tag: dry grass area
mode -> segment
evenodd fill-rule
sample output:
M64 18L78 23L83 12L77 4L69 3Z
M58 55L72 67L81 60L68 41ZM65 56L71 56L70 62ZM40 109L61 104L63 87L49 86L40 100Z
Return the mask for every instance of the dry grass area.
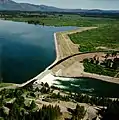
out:
M94 29L98 27L81 27L81 28L73 30L63 32L59 32L55 34L55 40L56 48L57 58L55 62L53 63L55 63L62 59L66 57L74 54L79 53L79 45L74 44L70 39L68 36L68 34L70 34L82 32L88 30ZM57 74L58 73L62 70L60 69L64 69L70 66L74 63L76 62L75 58L71 58L65 62L61 62L63 63L58 65L52 69L53 73Z
M63 32L60 32L56 33L56 47L58 60L60 60L66 57L74 54L79 53L79 45L73 43L68 36L68 34L78 33L77 32L80 33L78 32L82 32L88 30L94 29L97 27L81 27L81 28L74 30L67 31Z
M61 101L59 100L54 101L50 102L46 102L41 100L36 100L36 102L39 108L42 108L43 105L49 106L47 105L54 105L52 106L58 105L60 107L62 115L58 120L65 120L65 118L71 118L72 116L70 112L69 112L67 108L74 109L76 108L77 103L72 102ZM92 106L85 103L78 103L80 106L84 106L86 111L87 111L85 116L83 120L87 120L87 119L91 120L95 117L97 116L97 109L96 111L95 106Z
M70 58L64 61L56 66L52 69L52 71L56 76L56 73L60 70L62 70L62 74L57 75L59 76L63 76L70 77L76 76L74 75L72 75L78 73L78 77L81 69L81 65L80 62L84 60L82 59L88 58L92 58L96 55L98 55L101 59L101 56L104 56L104 53L100 52L101 53L90 53L78 55ZM76 71L77 69L77 73ZM76 72L73 72L74 71Z

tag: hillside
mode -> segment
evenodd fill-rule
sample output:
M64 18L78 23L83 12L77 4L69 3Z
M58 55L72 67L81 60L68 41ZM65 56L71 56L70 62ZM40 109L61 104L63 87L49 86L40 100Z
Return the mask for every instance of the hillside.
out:
M119 13L119 11L117 10L100 10L96 9L92 10L84 9L62 9L50 6L41 5L37 5L26 3L18 3L11 0L0 0L0 10L6 10L10 11L11 9L11 11L15 10L20 11L35 11L50 12L63 12L78 13Z

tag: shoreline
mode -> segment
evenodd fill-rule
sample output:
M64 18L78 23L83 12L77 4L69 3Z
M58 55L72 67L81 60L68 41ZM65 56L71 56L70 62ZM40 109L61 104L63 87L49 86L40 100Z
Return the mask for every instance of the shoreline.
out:
M55 64L60 60L61 60L62 57L66 57L62 55L60 55L60 52L63 52L60 50L61 48L60 44L58 40L60 39L60 43L61 42L61 38L59 38L58 37L59 33L62 37L64 42L65 38L67 41L68 43L69 41L69 37L67 40L66 37L69 35L67 34L72 34L78 32L82 32L88 30L94 29L98 27L82 27L77 29L67 31L55 32L54 35L54 41L56 53L56 58L52 64L50 65L43 71L35 77L29 80L24 83L20 84L17 84L18 87L21 87L26 85L34 81L35 79L37 83L38 81L38 83L44 80L44 82L48 82L48 76L51 77L49 81L51 83L52 83L56 80L54 79L55 78L60 77L68 78L68 77L66 76L57 76L55 77L52 70L49 70L49 68L53 66ZM100 75L91 73L82 73L82 74L81 76L79 72L79 76L75 76L69 77L70 80L70 78L75 78L79 77L79 78L81 77L86 78L84 77L89 78L100 80L102 81L109 82L119 84L119 82L116 78L114 82L114 80L112 80L112 77ZM74 44L70 39L70 45L73 45L70 47L74 48L72 47L77 47L77 44ZM76 50L75 48L73 52L73 49L70 53L70 51L66 51L70 54L74 53L75 49ZM104 76L104 79L100 79L101 76L103 78ZM111 80L106 80L109 78ZM67 46L64 46L66 47L68 46L69 47L66 43ZM68 55L67 53L66 55ZM54 77L53 79L53 75Z
M59 51L58 53L59 49L58 51L58 45L56 36L57 32L55 32L54 35L54 41L56 54L56 58L53 63L50 63L52 64L48 66L45 70L49 70L50 66L51 67L58 62L59 58Z
M60 77L62 78L72 79L76 79L85 78L83 79L87 78L101 81L105 82L110 83L118 84L119 86L119 78L115 78L107 76L101 75L90 73L89 73L83 72L85 73L81 73L83 74L76 77L72 77L58 76L54 76L57 77L61 78ZM100 77L102 78L99 78ZM107 80L106 81L106 79L107 79Z

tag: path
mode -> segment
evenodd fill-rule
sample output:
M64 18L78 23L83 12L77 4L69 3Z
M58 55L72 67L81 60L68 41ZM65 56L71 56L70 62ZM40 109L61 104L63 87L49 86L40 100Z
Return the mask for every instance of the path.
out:
M55 34L56 36L56 38L55 38L57 42L55 43L56 45L56 49L58 60L58 61L66 57L74 54L79 53L79 45L73 43L70 39L68 35L69 34L77 33L78 32L82 32L88 30L95 29L98 27L83 27L73 30L63 32L59 32Z

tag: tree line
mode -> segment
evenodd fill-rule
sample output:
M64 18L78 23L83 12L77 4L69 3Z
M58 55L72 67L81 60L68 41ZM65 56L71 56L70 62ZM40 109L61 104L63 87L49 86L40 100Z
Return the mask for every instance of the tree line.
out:
M10 91L5 89L0 92L1 93L0 100L0 118L4 120L56 120L61 114L59 106L55 105L57 106L50 106L52 105L47 106L43 105L44 106L40 109L39 109L34 100L31 101L29 105L25 104L25 100L26 102L27 100L23 95L23 94L25 91L21 89L10 90ZM12 102L7 102L7 98L11 98L11 101L14 101Z

